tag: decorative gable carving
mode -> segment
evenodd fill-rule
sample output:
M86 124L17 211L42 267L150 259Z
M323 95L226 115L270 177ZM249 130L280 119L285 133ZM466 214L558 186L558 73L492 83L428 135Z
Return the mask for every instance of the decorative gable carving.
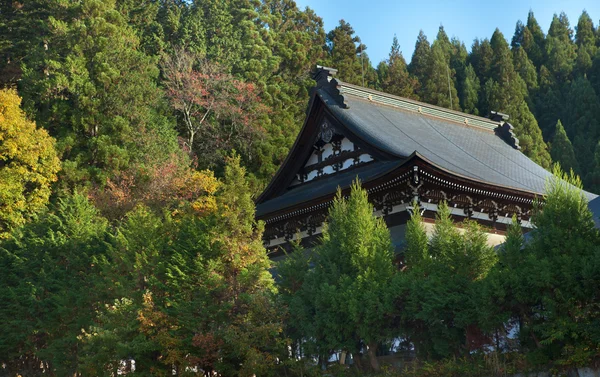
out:
M313 146L313 151L303 167L297 174L290 187L296 186L313 180L323 176L331 175L357 166L361 164L369 162L373 160L372 156L361 149L338 131L328 119L324 118L319 126L317 140Z

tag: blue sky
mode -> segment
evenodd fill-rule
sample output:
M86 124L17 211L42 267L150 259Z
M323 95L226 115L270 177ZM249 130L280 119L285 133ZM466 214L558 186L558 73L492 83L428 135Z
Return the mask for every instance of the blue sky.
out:
M310 7L323 19L326 32L332 30L342 18L350 23L367 48L368 53L375 67L379 61L387 58L394 34L398 37L402 52L406 60L410 61L416 39L420 29L424 31L430 42L434 40L441 23L450 37L457 36L469 49L475 38L490 38L496 27L500 29L509 42L514 32L516 23L520 18L525 24L529 9L534 11L535 16L546 34L554 13L563 11L567 14L573 30L582 11L586 9L596 26L600 17L600 1L514 0L477 1L459 0L448 1L434 0L395 0L295 0L300 8Z

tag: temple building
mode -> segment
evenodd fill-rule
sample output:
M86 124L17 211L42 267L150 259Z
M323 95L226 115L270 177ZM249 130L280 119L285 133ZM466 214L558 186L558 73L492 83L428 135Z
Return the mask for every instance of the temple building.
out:
M334 78L337 70L318 66L315 76L316 86L312 92L305 122L288 156L270 183L257 200L257 218L266 222L264 237L265 244L276 260L291 240L300 237L303 245L310 247L318 238L338 187L346 194L357 176L368 193L377 215L383 216L391 232L393 242L399 250L403 243L406 223L410 217L414 201L418 203L428 228L432 228L438 205L442 200L448 203L454 220L459 223L466 219L474 220L485 226L490 244L495 245L504 242L506 229L513 216L517 217L525 231L532 228L530 221L534 199L544 194L546 182L552 175L523 154L506 115L494 112L487 119L345 83ZM585 193L589 200L595 199L596 195Z

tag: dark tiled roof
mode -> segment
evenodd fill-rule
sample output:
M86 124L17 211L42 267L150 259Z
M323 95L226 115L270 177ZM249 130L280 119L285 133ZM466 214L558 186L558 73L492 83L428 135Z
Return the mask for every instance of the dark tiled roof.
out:
M402 165L405 160L397 160L393 161L376 162L365 164L364 166L343 172L311 182L305 183L291 189L284 194L266 202L259 204L256 209L256 216L259 217L283 208L289 207L328 195L336 191L338 187L344 189L350 186L353 180L357 177L363 182L374 179L387 173Z
M339 186L348 187L357 174L363 182L380 176L399 166L415 152L427 161L452 174L491 185L537 194L544 194L547 180L553 176L514 147L518 142L508 131L505 123L442 108L345 83L322 76L317 79L317 86L309 107L314 107L314 101L320 99L346 130L362 141L374 151L380 151L384 161L375 162L363 167L300 185L274 197L259 199L257 209L258 217L330 194ZM283 165L269 186L282 187L283 173L287 168ZM286 161L295 158L299 146L295 145ZM584 192L589 201L598 197L594 193ZM600 202L596 201L596 217L600 212Z
M344 97L345 108L324 91L319 91L319 95L324 99L328 107L339 120L356 135L370 144L389 153L402 157L407 157L416 151L428 160L442 168L459 175L490 184L541 194L545 193L545 184L552 174L532 161L521 152L508 144L492 130L499 124L481 118L481 125L464 125L464 117L479 118L463 114L462 123L447 116L457 117L460 113L448 111L437 116L428 115L395 106L393 100L403 101L399 97L389 96L391 100L384 104L374 99L370 101L344 91L346 84L338 82ZM596 195L591 194L590 199Z

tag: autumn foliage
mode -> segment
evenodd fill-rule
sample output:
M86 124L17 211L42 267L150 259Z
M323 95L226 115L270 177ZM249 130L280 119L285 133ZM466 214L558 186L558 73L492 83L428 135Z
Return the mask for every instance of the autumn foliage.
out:
M60 162L54 147L55 142L46 131L37 128L34 122L30 121L20 107L21 99L14 90L0 90L0 238L6 237L10 229L24 223L26 219L30 217L45 207L51 193L51 185L57 178L57 173L60 168Z

